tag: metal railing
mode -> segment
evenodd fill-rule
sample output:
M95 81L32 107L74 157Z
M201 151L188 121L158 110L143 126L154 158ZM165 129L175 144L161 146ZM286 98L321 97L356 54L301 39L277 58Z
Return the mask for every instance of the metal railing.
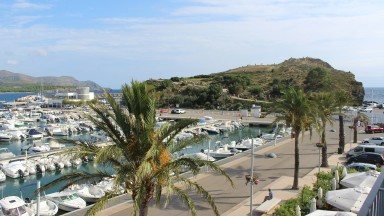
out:
M362 206L358 215L359 216L380 216L384 215L384 170L378 177L376 181L366 199Z

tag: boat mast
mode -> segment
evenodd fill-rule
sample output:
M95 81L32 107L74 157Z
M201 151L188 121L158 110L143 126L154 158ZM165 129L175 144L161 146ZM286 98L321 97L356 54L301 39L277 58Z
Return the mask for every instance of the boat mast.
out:
M371 90L371 104L372 108L371 115L372 124L374 124L374 123L373 120L374 122L373 111L374 107L373 106L373 87Z

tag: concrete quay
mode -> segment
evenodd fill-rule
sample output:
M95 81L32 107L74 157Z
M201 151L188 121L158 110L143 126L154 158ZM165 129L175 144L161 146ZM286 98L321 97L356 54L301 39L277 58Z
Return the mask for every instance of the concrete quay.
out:
M186 118L201 119L207 116L212 117L214 121L215 120L220 121L241 121L243 124L248 125L256 125L269 126L275 120L275 116L270 114L265 117L261 118L250 115L244 116L241 115L241 112L237 111L232 111L210 110L204 110L188 109L185 114L158 113L157 112L157 117L167 119L179 119Z
M259 176L260 183L254 186L253 205L255 209L263 200L268 193L267 191L270 187L274 193L274 197L282 199L282 202L293 197L297 197L299 191L290 189L293 183L294 151L293 147L294 139L285 138L280 140L277 144L270 143L260 148L255 151L254 168L255 174ZM217 206L221 215L228 216L236 216L249 215L250 211L250 186L245 186L245 175L250 173L251 152L247 151L236 155L230 158L218 162L223 169L229 174L234 183L235 187L231 188L227 182L223 178L208 170L202 169L201 173L192 179L196 181L209 191L214 198ZM315 175L318 171L319 155L319 151L314 144L320 140L316 133L310 140L307 132L302 140L300 136L300 169L299 174L300 178L299 182L300 186L307 185L311 186L316 180ZM189 211L178 197L172 196L168 206L165 208L157 208L154 203L151 203L148 215L170 216L183 215L190 215ZM129 196L124 195L110 201L108 207L97 214L99 216L109 215L114 216L130 215L132 208L131 202ZM329 170L344 160L344 155L337 155L338 139L338 132L330 132L330 130L339 128L336 121L332 127L327 128L327 137L329 160L330 168L321 168L321 170ZM189 193L196 204L198 216L208 216L214 214L205 201L196 195ZM345 150L348 150L356 145L348 142L352 136L352 131L346 125L345 130L347 144ZM83 209L75 212L71 212L65 215L84 215L87 209ZM373 136L363 133L361 128L358 135L359 140ZM264 155L272 152L277 154L277 158L268 158ZM258 215L256 212L252 215Z

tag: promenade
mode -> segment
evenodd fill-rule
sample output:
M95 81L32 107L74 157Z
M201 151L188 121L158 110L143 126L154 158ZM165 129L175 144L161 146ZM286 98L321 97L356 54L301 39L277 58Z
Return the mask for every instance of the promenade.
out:
M280 139L274 146L273 142L260 148L255 151L254 167L254 173L259 176L260 182L258 185L254 185L254 195L253 206L257 207L268 193L268 188L272 189L274 193L274 197L279 198L283 201L297 196L298 191L290 189L293 181L294 153L294 140L289 138ZM209 191L213 197L221 215L228 216L232 215L234 216L249 215L250 207L249 199L250 195L250 185L246 186L244 176L250 173L251 162L251 151L247 151L236 155L230 158L218 162L223 169L227 172L234 182L234 188L232 188L224 178L204 168L200 174L192 178ZM299 181L301 188L304 184L312 186L316 179L314 174L318 172L319 152L315 144L320 139L316 133L310 140L308 131L302 140L300 135L300 181ZM172 196L168 206L160 209L155 206L154 202L151 203L148 215L166 216L191 215L183 202L176 196ZM337 155L338 141L338 122L335 121L334 125L327 128L327 138L329 159L331 168L320 168L323 170L329 170L343 159L344 155ZM130 201L130 197L125 195L111 201L108 207L96 215L100 216L107 215L117 216L130 215L132 208ZM203 216L209 216L214 214L205 201L192 193L190 193L198 210L198 215ZM345 130L347 144L345 151L356 145L347 143L351 137L351 131L346 125ZM85 210L82 210L65 214L68 215L84 215ZM363 133L359 133L358 138L360 140L373 136ZM275 153L278 158L267 158L265 155L269 153ZM331 133L331 128L337 131Z

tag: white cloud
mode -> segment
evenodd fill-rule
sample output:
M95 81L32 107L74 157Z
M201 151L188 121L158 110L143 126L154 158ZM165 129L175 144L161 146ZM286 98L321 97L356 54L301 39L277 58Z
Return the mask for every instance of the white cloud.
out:
M49 9L53 6L46 4L39 4L31 3L27 1L23 0L17 0L12 6L13 9L24 9L22 10L31 9L35 9L39 10L44 9Z
M18 65L18 62L15 60L7 60L6 64L9 65Z

